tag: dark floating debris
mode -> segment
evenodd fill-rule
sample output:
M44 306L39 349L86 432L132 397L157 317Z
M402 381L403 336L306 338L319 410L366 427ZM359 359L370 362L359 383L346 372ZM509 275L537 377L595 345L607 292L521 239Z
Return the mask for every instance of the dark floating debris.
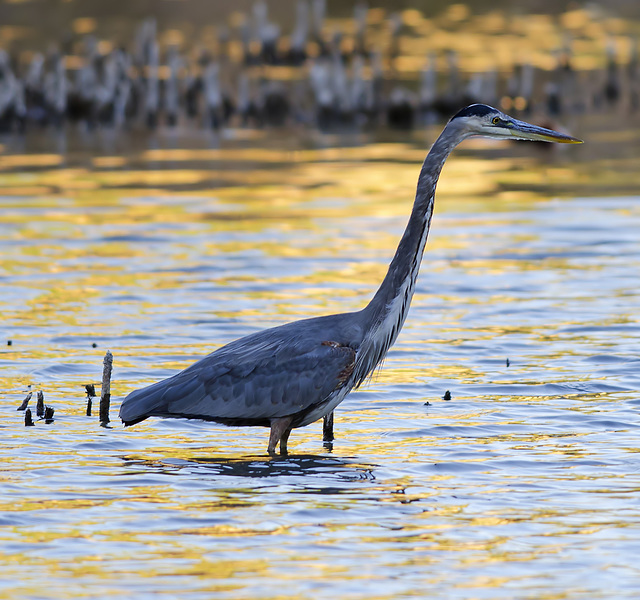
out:
M33 393L30 391L24 399L21 404L17 409L19 411L23 411L28 408L27 407L32 397Z
M54 413L55 411L53 407L49 406L45 406L44 418L46 424L50 424L54 422L54 417L53 419Z
M12 340L7 340L7 346L12 346Z
M92 408L92 398L96 397L95 386L94 384L88 384L84 386L86 391L87 399L86 416L91 416Z
M506 367L509 367L510 365L510 361L508 357L506 360Z
M25 426L35 426L35 424L32 418L32 414L31 409L27 408L25 412Z
M109 417L110 401L110 390L113 356L111 352L107 351L104 358L103 365L103 372L101 394L99 414L100 414L100 426L107 427L110 421Z
M449 390L447 390L444 395L443 398L443 400L448 401L450 401L452 398L451 394Z
M97 348L97 343L93 342L92 344L92 348Z
M37 417L41 418L44 417L45 413L44 395L42 391L38 391L37 394L37 400L36 413Z

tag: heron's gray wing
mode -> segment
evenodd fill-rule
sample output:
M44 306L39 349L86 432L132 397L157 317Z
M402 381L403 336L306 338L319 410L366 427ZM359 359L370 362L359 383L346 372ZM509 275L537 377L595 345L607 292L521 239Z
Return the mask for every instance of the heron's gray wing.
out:
M171 413L189 413L230 420L254 420L278 418L297 413L324 401L345 382L352 370L356 352L351 348L327 342L287 348L280 348L270 356L261 356L259 360L252 360L251 356L232 364L226 373L212 377L205 360L196 374L200 383L187 397L183 393L168 403Z
M171 378L130 394L123 403L120 415L125 423L133 423L151 415L202 418L240 424L250 424L299 413L323 402L348 379L353 369L355 349L330 341L306 340L302 335L289 340L278 336L271 339L263 334L238 340L218 350Z

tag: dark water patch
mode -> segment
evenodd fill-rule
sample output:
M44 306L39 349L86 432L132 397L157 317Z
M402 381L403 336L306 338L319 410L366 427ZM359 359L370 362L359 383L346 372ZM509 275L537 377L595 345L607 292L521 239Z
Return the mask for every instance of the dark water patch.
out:
M587 418L587 422L590 427L607 430L620 431L624 431L640 427L640 423L636 423L629 421L621 421L602 419Z
M182 277L184 277L188 274L211 273L221 273L221 266L213 264L202 264L200 265L194 265L190 266L182 265L178 265L171 267L160 267L153 269L153 272L160 273L174 273L178 274Z
M632 360L631 357L613 354L599 354L583 358L584 362L599 364L613 364L630 362ZM640 371L640 361L635 361L639 369Z
M502 260L524 261L528 262L533 261L543 261L555 259L582 259L586 258L599 257L600 253L585 251L587 250L566 250L562 251L534 252L527 252L526 254L512 253L501 253L492 258Z
M119 295L108 295L103 297L104 303L119 303L123 302L130 303L140 303L144 301L145 297L141 295L131 294L123 294Z
M133 234L102 236L99 239L104 242L127 242L149 244L153 243L162 244L166 244L171 242L171 238L167 237L148 234Z
M475 463L453 462L440 462L432 465L429 471L440 473L472 473L481 472L483 473L492 471L495 469L492 465L481 463L482 464Z
M86 337L79 335L63 335L51 338L50 342L53 344L62 345L72 346L77 347L92 347L93 343L101 342L104 340L94 337Z
M559 329L558 332L562 333L566 332L575 333L586 333L609 332L622 332L635 333L640 331L640 324L630 322L621 324L615 323L604 325L595 324L587 326L571 326Z
M325 478L336 478L348 481L367 479L374 479L372 472L376 466L356 464L342 458L327 456L300 455L265 460L263 456L252 459L219 459L204 457L193 457L189 462L200 464L200 469L205 466L208 476L217 474L226 476L247 478L296 477L312 478L316 475Z
M84 363L62 363L58 364L52 364L45 367L39 368L32 371L32 377L45 381L50 380L65 380L70 377L77 378L81 376L90 378L96 376L96 367L90 364ZM96 364L100 364L100 359L96 359Z
M625 387L597 381L588 382L575 382L563 384L553 383L520 384L514 383L489 385L485 384L466 386L460 391L460 395L470 396L470 394L487 397L496 396L516 396L545 397L549 396L558 397L564 397L580 395L586 395L605 394L629 391Z

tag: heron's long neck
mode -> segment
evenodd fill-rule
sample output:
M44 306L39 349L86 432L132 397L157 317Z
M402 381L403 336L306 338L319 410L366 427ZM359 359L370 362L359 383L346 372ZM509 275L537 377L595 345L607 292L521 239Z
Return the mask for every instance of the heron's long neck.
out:
M415 201L409 221L382 284L367 307L362 312L367 329L359 354L359 359L356 368L356 380L358 385L384 357L389 348L393 344L405 321L413 295L433 212L436 185L445 160L462 138L457 128L451 122L444 130L429 152L423 164L419 177Z

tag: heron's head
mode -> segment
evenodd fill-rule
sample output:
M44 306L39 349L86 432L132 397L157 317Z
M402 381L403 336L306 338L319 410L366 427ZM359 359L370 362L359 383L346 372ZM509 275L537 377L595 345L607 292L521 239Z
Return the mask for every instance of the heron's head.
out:
M582 143L582 140L548 129L530 124L511 117L492 107L482 104L473 104L461 110L451 119L451 123L458 125L466 137L474 135L499 139L509 139L567 143Z

